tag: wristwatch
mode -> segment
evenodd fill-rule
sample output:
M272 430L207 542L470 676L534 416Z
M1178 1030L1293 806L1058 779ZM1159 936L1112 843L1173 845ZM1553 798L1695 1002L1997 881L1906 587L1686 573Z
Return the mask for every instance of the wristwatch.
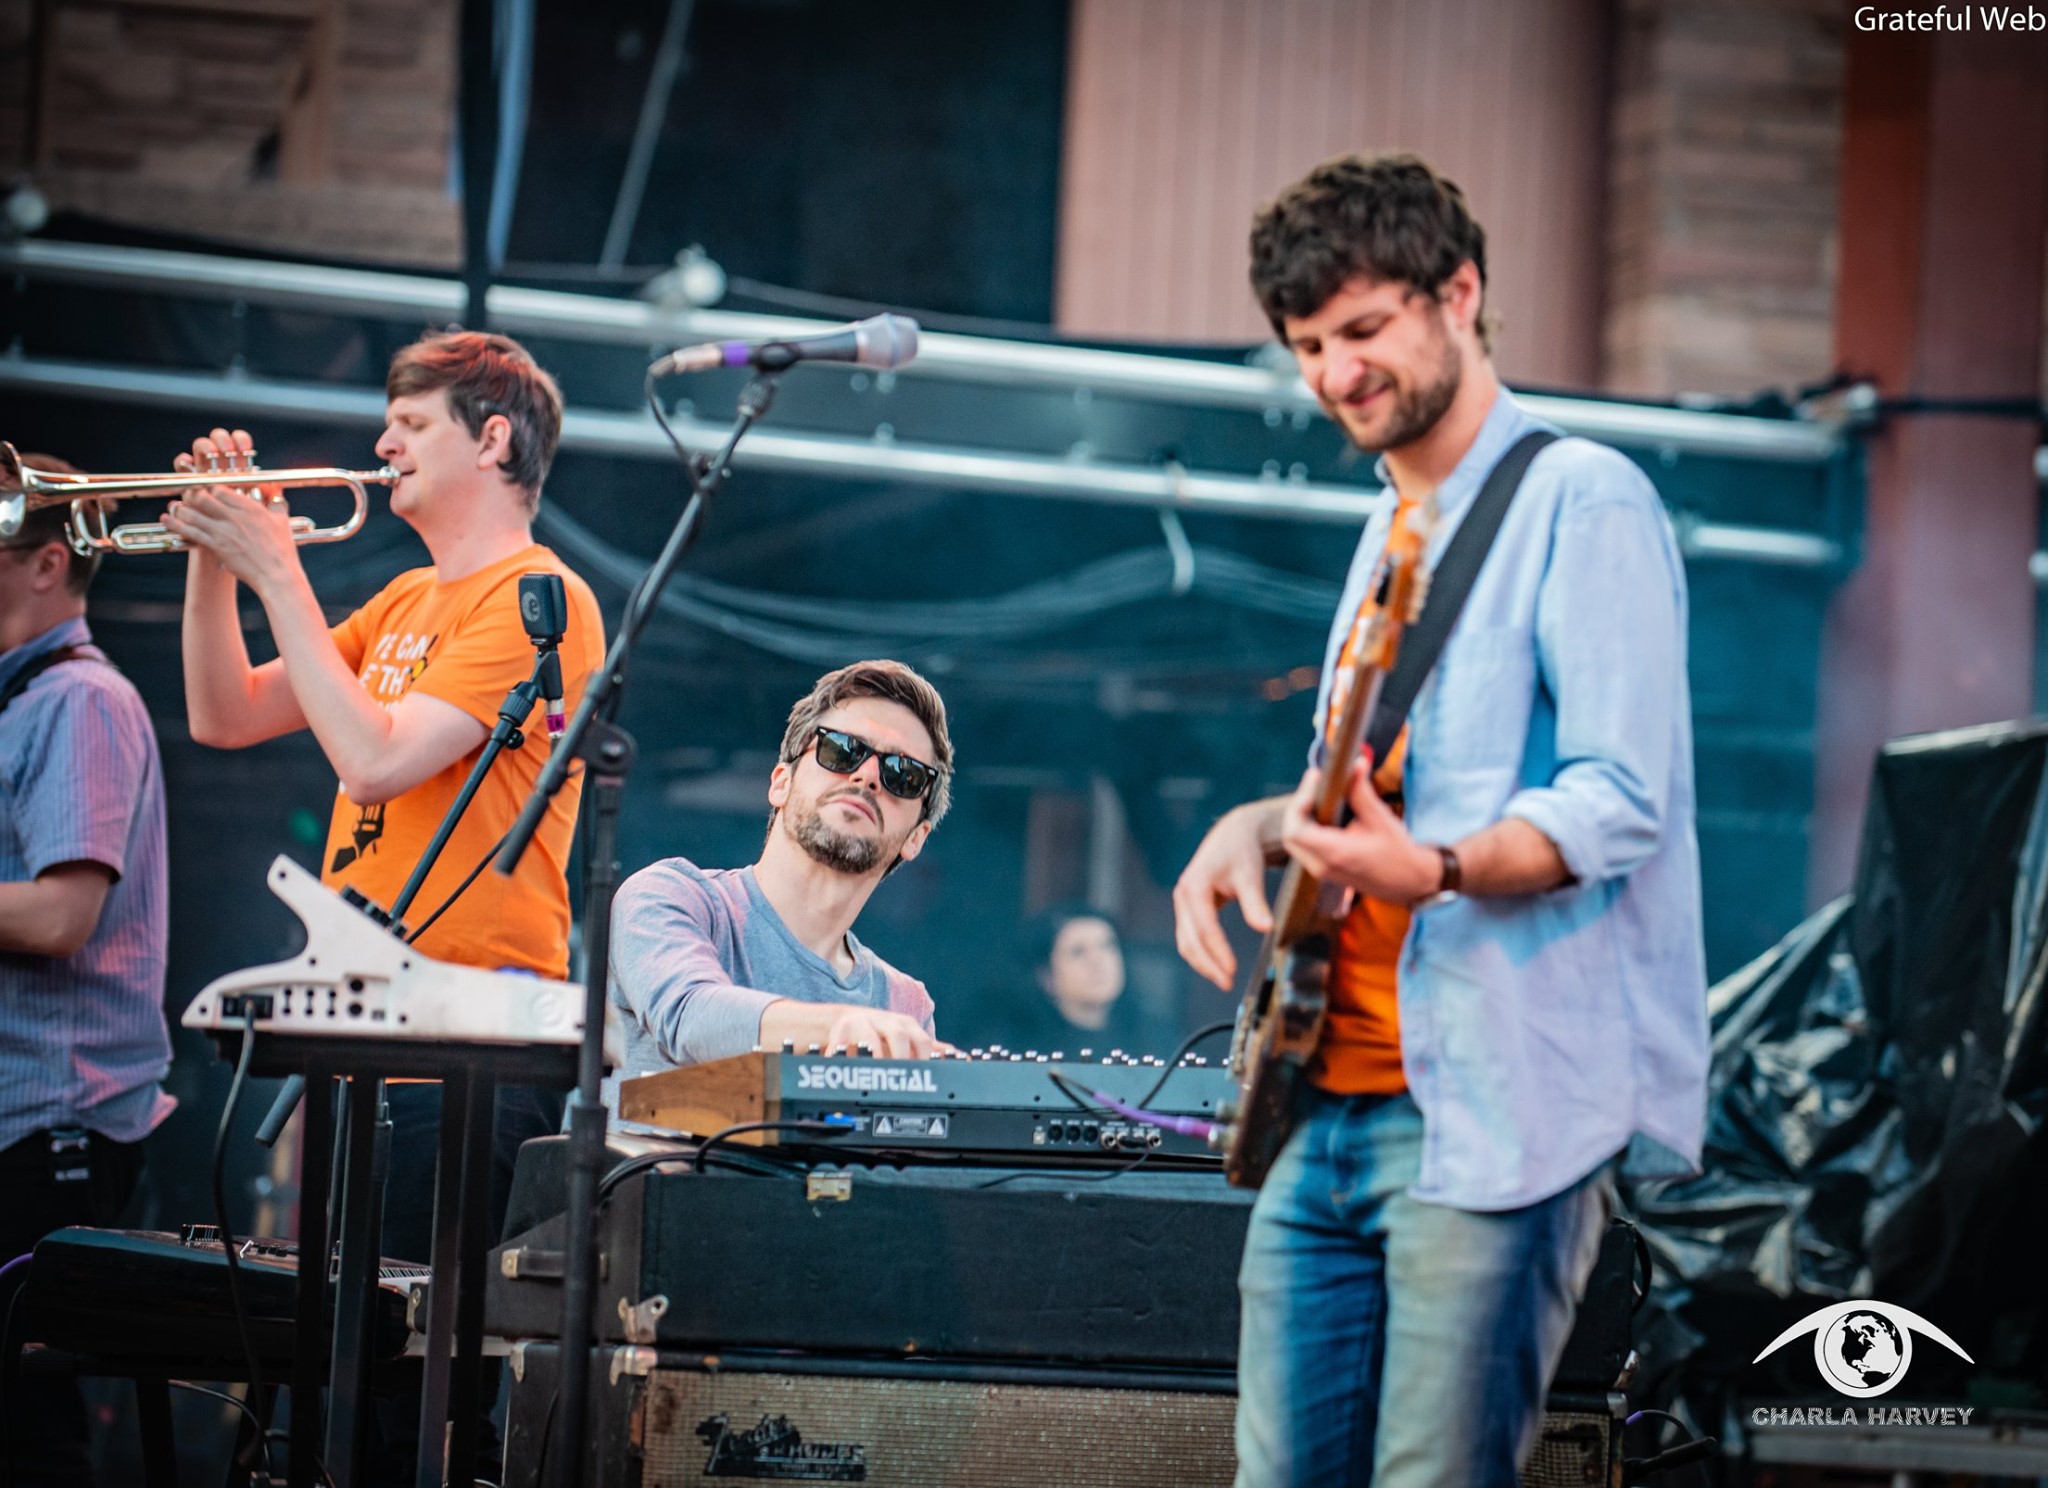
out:
M1440 844L1431 844L1432 850L1440 857L1441 873L1437 889L1414 903L1410 908L1420 910L1451 902L1460 897L1462 882L1462 866L1452 847Z

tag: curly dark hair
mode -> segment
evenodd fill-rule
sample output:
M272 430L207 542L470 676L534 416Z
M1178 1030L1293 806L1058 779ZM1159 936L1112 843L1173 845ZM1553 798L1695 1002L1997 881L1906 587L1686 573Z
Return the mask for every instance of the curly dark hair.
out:
M1435 296L1464 262L1472 261L1484 286L1486 274L1485 232L1471 214L1462 190L1415 154L1395 153L1370 156L1352 153L1325 162L1256 213L1250 238L1252 287L1277 336L1285 342L1284 318L1312 316L1352 278L1364 276ZM1477 325L1481 346L1491 351L1493 324L1483 309Z
M445 389L449 409L474 438L480 438L488 417L503 414L511 426L510 445L499 469L525 493L528 514L537 510L543 482L560 441L563 401L556 382L517 341L499 334L452 330L428 333L395 354L387 375L386 394L388 399Z

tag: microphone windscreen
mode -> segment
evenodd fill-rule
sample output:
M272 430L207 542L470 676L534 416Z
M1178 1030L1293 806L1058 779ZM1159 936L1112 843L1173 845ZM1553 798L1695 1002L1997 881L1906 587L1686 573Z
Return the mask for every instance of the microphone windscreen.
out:
M858 348L856 360L859 365L887 370L902 367L914 360L918 349L919 328L915 319L895 314L882 314L859 322L854 326Z

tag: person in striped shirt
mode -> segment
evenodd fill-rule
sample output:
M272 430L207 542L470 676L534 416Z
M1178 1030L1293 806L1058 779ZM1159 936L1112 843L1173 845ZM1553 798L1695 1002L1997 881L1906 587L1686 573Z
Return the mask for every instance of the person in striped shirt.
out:
M98 557L74 552L66 537L67 506L32 512L15 536L0 543L0 1196L0 1267L30 1252L41 1236L65 1226L114 1224L140 1177L143 1140L174 1108L162 1087L172 1052L163 1007L167 933L164 794L157 743L141 696L92 643L84 608ZM76 1382L25 1377L0 1390L9 1458L0 1476L21 1485L91 1482L85 1407ZM27 1267L17 1267L0 1280L0 1314L7 1313ZM73 472L60 460L31 454L28 465Z

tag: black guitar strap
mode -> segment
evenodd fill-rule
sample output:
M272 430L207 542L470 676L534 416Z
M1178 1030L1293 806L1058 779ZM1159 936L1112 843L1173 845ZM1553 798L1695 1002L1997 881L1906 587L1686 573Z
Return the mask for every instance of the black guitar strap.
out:
M29 685L35 678L54 666L76 660L88 660L111 666L112 664L94 650L75 646L58 648L34 658L17 670L0 691L0 711L4 711Z
M1535 456L1559 436L1540 430L1525 434L1494 465L1431 575L1429 592L1422 614L1406 632L1394 667L1384 682L1366 735L1374 761L1385 759L1401 731L1416 697L1443 649L1498 532L1511 501Z

